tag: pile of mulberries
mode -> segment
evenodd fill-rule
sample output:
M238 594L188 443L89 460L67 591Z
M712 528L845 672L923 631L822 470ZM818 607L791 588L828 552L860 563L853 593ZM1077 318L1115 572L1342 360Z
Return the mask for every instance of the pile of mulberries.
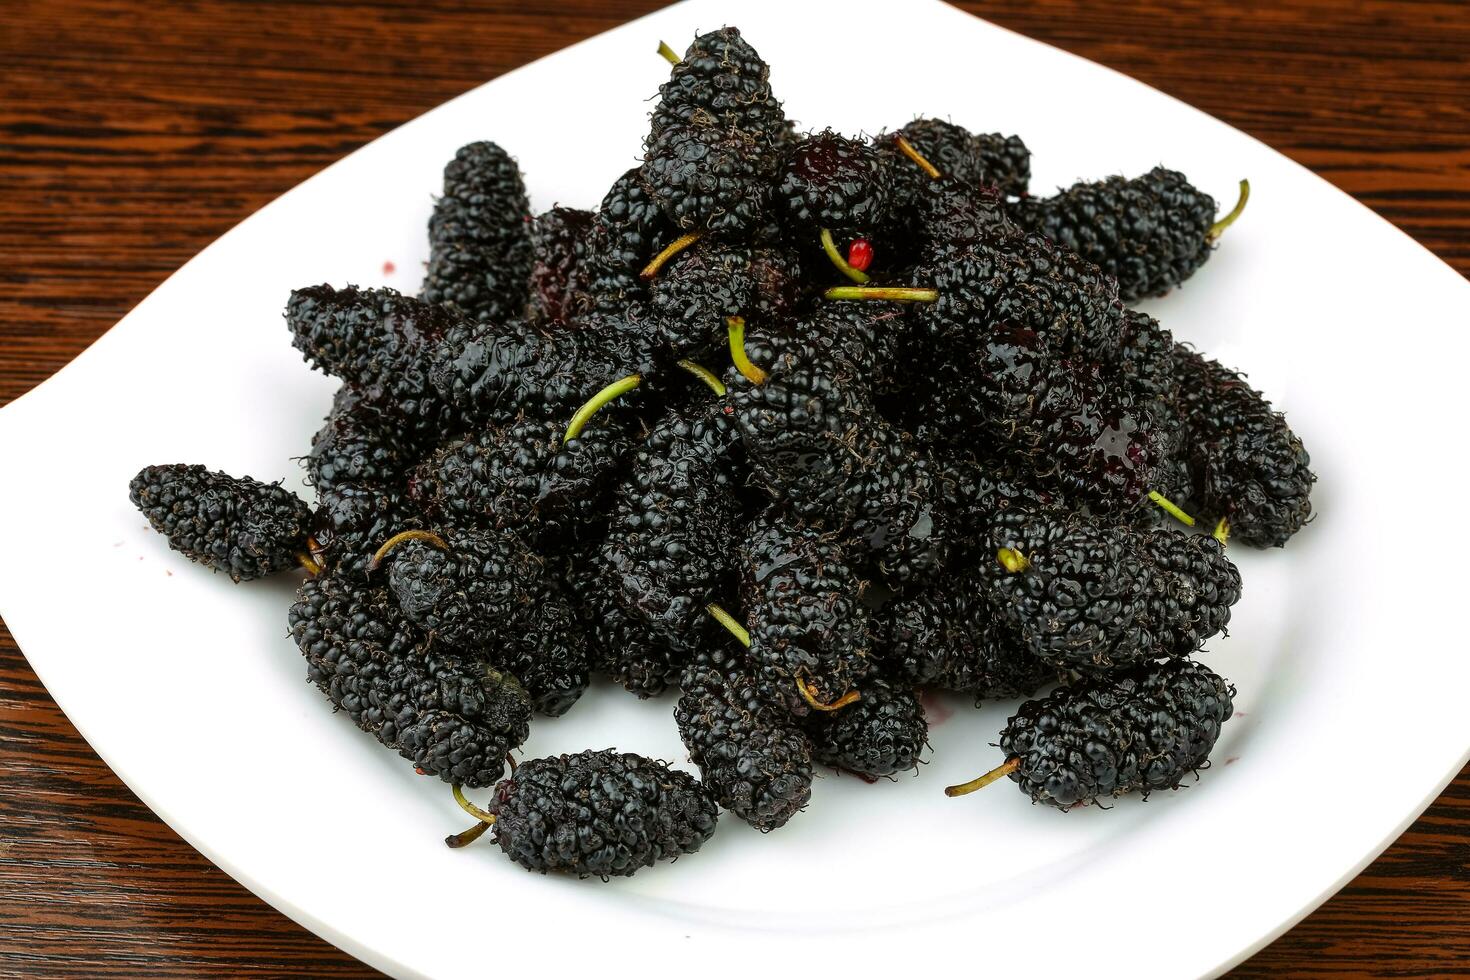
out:
M308 364L341 384L301 461L311 502L284 486L183 463L144 467L130 483L131 500L176 551L239 582L294 570L305 574L287 618L309 682L363 731L446 784L476 824L447 841L461 847L485 833L525 869L607 879L700 850L721 811L765 833L800 817L821 774L881 783L922 772L931 752L925 694L946 691L977 703L1024 701L1001 733L990 771L945 792L958 797L1007 776L1033 801L1061 810L1180 786L1206 767L1236 691L1196 658L1226 629L1243 588L1234 549L1281 546L1310 521L1313 477L1304 443L1259 391L1127 303L1172 291L1201 268L1245 201L1220 218L1213 198L1172 169L1078 184L1051 197L1030 196L1031 155L1020 138L926 116L866 136L799 129L784 113L767 64L735 27L696 36L656 95L639 165L617 176L596 207L532 211L519 165L495 142L470 142L448 163L429 225L429 263L418 295L354 285L306 285L285 298L286 327ZM517 761L538 717L565 715L600 676L671 713L694 773L614 747Z

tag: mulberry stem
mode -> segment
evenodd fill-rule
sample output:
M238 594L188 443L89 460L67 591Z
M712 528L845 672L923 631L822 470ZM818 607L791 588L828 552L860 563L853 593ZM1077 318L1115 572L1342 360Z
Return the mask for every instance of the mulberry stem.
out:
M836 268L852 281L859 284L867 284L871 278L864 272L851 265L841 254L836 245L830 230L824 227L820 233L821 242L823 249Z
M451 848L462 848L472 843L480 837L490 828L491 824L486 822L480 822L466 831L445 837L445 844Z
M461 808L481 822L489 824L494 823L496 819L495 815L488 812L477 806L467 799L463 793L462 784L455 782L452 786L452 792L455 800Z
M1211 535L1223 546L1227 545L1230 532L1230 526L1228 518L1222 517L1217 524Z
M1248 179L1242 179L1239 183L1239 196L1237 202L1230 212L1212 224L1206 236L1207 241L1213 242L1238 218L1245 208L1250 196L1250 185Z
M750 637L748 631L722 607L716 603L708 603L705 610L719 623L723 626L746 648L750 648Z
M938 291L932 288L865 286L839 286L827 289L824 294L824 298L830 300L887 300L905 302L935 302L938 298Z
M745 319L739 316L726 317L729 346L732 361L741 374L755 385L762 385L768 380L769 374L751 361L746 354L744 343L745 337Z
M1013 757L1008 759L1000 766L966 783L950 786L945 789L945 795L949 797L963 796L983 788L1015 771L1020 767L1021 761L1019 757Z
M1015 574L1024 571L1030 567L1030 562L1023 554L1013 548L1002 548L997 551L997 561L1010 573Z
M449 547L443 539L433 532L425 530L406 530L392 536L376 551L368 565L369 572L375 570L381 563L390 551L405 541L418 540L424 541L442 551L448 551Z
M727 392L726 386L721 382L719 378L710 371L697 363L687 359L682 359L676 362L678 366L701 380L718 396L724 396Z
M1190 527L1195 525L1195 519L1184 511L1176 504L1157 491L1150 490L1148 494L1150 500L1179 521Z
M300 565L305 569L310 576L315 577L322 573L323 567L311 557L309 550L295 553L295 557Z
M660 41L657 48L658 54L666 59L670 64L675 65L680 64L682 60L674 50L664 42Z
M919 153L904 136L896 136L895 141L899 150L922 169L931 179L939 179L941 175L940 171L929 161Z
M643 377L639 374L633 374L609 384L594 395L575 412L564 435L563 445L578 437L591 419L606 405L639 386Z
M640 279L651 280L666 263L680 252L697 242L703 235L702 230L685 234L676 239L659 252L640 272Z
M804 677L798 675L795 682L799 692L804 700L815 710L826 712L833 712L862 699L860 692L854 688L832 702L824 702L818 699L808 685Z

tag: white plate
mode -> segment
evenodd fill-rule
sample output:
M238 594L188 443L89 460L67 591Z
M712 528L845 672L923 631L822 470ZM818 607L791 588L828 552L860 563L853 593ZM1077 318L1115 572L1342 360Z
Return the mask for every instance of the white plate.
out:
M722 975L780 963L777 974L922 975L964 957L980 971L1185 976L1223 970L1280 933L1353 875L1403 829L1462 765L1470 745L1470 669L1461 619L1467 583L1458 540L1428 533L1460 498L1470 287L1449 268L1329 185L1246 136L1132 80L934 3L823 2L723 4L698 0L637 21L494 81L387 135L272 203L200 254L65 370L0 413L0 450L11 469L0 485L0 594L7 623L50 691L103 758L174 829L249 888L320 935L390 973L447 976L469 970L529 976L569 956L630 961L647 977ZM1008 784L952 802L939 789L991 766L1006 706L958 714L933 730L933 759L917 777L869 786L850 778L821 778L808 813L766 838L730 818L701 854L609 885L529 876L486 844L453 853L440 840L466 823L441 782L421 777L326 706L284 632L292 577L238 587L172 554L129 505L124 485L142 464L185 460L300 486L299 456L329 404L332 382L307 370L290 346L279 313L292 286L322 281L417 287L426 221L442 165L463 142L492 137L520 156L536 206L589 205L638 156L649 98L668 69L653 49L734 19L773 66L775 90L803 125L855 131L900 124L919 112L1023 136L1035 153L1036 189L1167 161L1223 200L1249 175L1255 197L1210 263L1181 291L1150 306L1179 336L1249 370L1305 437L1318 474L1317 519L1283 552L1234 551L1246 584L1229 636L1205 657L1240 686L1239 709L1216 750L1217 765L1189 790L1065 815L1032 806ZM528 754L611 745L683 761L667 698L647 704L601 687L564 720L537 723Z

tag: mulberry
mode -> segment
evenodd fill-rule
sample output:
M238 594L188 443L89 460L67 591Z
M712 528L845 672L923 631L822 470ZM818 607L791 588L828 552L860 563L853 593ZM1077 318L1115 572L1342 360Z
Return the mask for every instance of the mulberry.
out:
M593 215L585 210L562 207L556 207L536 217L531 232L532 263L529 286L529 312L533 319L557 320L570 311L569 294L579 265L585 256L586 240L593 222Z
M1118 281L1120 294L1125 302L1163 294L1192 276L1209 257L1215 237L1215 199L1192 186L1183 174L1159 167L1138 178L1111 177L1095 182L1080 182L1050 198L1022 198L1010 208L1015 221L1081 256Z
M810 798L812 776L811 745L790 714L766 701L748 667L723 667L710 658L699 658L689 666L681 683L683 692L674 711L678 729L692 760L700 767L704 782L722 806L763 833L780 828L805 806Z
M523 180L515 161L494 142L478 142L463 146L444 170L443 196L437 201L429 223L430 258L421 295L424 301L447 306L460 316L474 320L499 321L522 314L534 256L529 232L532 219Z
M309 482L320 493L348 484L387 484L396 481L414 458L414 447L399 437L392 417L383 415L363 394L360 388L349 384L341 387L334 399L332 408L322 427L313 437L310 452L306 459Z
M411 481L411 495L433 519L459 527L490 527L519 531L526 540L544 551L559 552L571 544L606 506L606 498L633 443L625 425L613 412L602 412L572 440L563 443L565 420L520 419L502 427L487 427L465 438L447 444L418 466Z
M822 228L848 235L880 229L889 221L888 173L880 157L870 146L828 131L801 139L788 150L776 193L788 222L809 237Z
M1033 801L1064 809L1130 793L1178 788L1187 775L1205 765L1222 727L1233 711L1234 688L1200 663L1171 660L1161 664L1141 664L1115 674L1075 685L1022 705L1001 734L1001 747L1007 758L1006 764L970 783L946 789L948 796L962 795L1008 774Z
M868 671L868 610L859 600L863 585L839 536L792 524L779 516L767 515L745 530L739 553L741 604L746 611L750 656L767 687L784 693L786 707L795 714L806 715L811 701L831 705L847 694Z
M660 91L661 99L653 114L652 127L645 148L642 181L673 224L684 231L711 231L735 236L756 229L767 213L785 131L784 115L769 89L768 68L734 27L698 36Z
M311 520L310 508L287 489L246 477L238 478L199 465L173 464L144 467L129 483L130 498L156 531L166 536L170 547L196 562L226 573L237 583L297 567L306 549Z
M308 678L361 728L426 772L451 782L479 787L491 785L503 772L507 753L527 739L531 707L517 679L486 666L475 658L446 654L441 643L431 643L402 619L387 591L326 575L305 581L289 614L290 633L308 662Z
M538 711L553 716L565 713L587 687L589 669L586 639L569 606L544 564L510 533L484 530L450 529L441 536L430 532L411 532L387 543L379 554L390 563L388 584L407 618L449 645L477 653L521 680Z
M525 761L497 785L490 809L495 839L505 854L528 871L602 877L629 876L660 861L696 852L715 830L719 810L704 787L689 774L667 768L667 764L630 753L602 750Z
M1231 607L1240 595L1240 575L1215 541L1165 527L1149 531L1087 523L1073 517L1016 512L998 524L993 534L1000 561L992 577L994 598L1021 640L1037 658L1059 667L1092 673L1139 661L1191 655L1206 638L1227 625Z
M616 495L611 522L599 560L624 609L638 617L667 642L679 645L730 574L728 543L732 537L737 505L726 455L732 437L719 412L701 408L691 412L674 414L659 425L634 454L629 478Z
M870 779L917 769L927 741L928 728L922 706L912 689L897 686L878 678L871 678L863 683L861 700L839 712L811 715L806 723L814 757L824 764Z
M1192 489L1187 499L1200 516L1227 521L1232 538L1257 547L1280 547L1311 518L1310 492L1316 477L1311 473L1309 453L1281 415L1237 373L1194 352L1179 347L1175 356L1186 446L1181 450L1187 460Z
M971 571L951 582L936 583L925 590L893 599L882 609L875 627L875 659L879 673L895 682L932 687L972 695L979 700L1007 700L1030 695L1057 673L1018 641L989 596L984 576Z

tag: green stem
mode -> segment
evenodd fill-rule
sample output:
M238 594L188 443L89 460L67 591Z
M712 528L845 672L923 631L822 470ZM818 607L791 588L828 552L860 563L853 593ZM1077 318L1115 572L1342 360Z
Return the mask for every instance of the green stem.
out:
M661 40L658 45L657 52L669 62L673 65L678 65L682 60L672 48Z
M1018 769L1022 761L1017 757L1012 757L1000 766L966 783L950 786L945 789L945 795L949 797L963 796L983 788Z
M642 380L642 375L633 374L607 385L579 408L573 416L564 436L563 443L568 443L579 435L593 416L609 403L638 387Z
M689 359L682 359L676 362L678 366L701 380L718 396L724 396L727 392L726 386L721 382L719 378L706 368Z
M932 288L865 286L840 286L827 289L823 297L829 300L885 300L905 302L935 302L938 298L938 291Z
M1250 196L1250 185L1248 179L1242 179L1239 183L1239 197L1234 207L1225 216L1213 223L1207 234L1207 240L1213 242L1238 218L1245 208Z
M707 612L718 622L728 630L744 647L749 648L750 644L750 636L744 626L737 621L722 607L716 603L709 603L706 607Z
M1157 491L1150 491L1148 495L1149 499L1172 516L1186 525L1191 527L1195 525L1195 519L1184 511L1180 507Z
M751 361L745 350L745 321L743 317L733 316L726 318L730 354L733 362L739 372L753 384L762 385L768 380L769 374Z
M836 268L852 281L859 284L867 284L871 278L864 272L852 266L841 254L836 245L830 230L822 227L820 234L821 243L824 251Z
M495 815L488 812L469 801L463 793L462 784L456 783L451 785L454 798L461 808L481 822L487 823L494 823L496 819Z
M1215 539L1219 541L1222 546L1225 546L1228 542L1230 531L1230 526L1228 518L1222 517L1217 524L1212 534Z

